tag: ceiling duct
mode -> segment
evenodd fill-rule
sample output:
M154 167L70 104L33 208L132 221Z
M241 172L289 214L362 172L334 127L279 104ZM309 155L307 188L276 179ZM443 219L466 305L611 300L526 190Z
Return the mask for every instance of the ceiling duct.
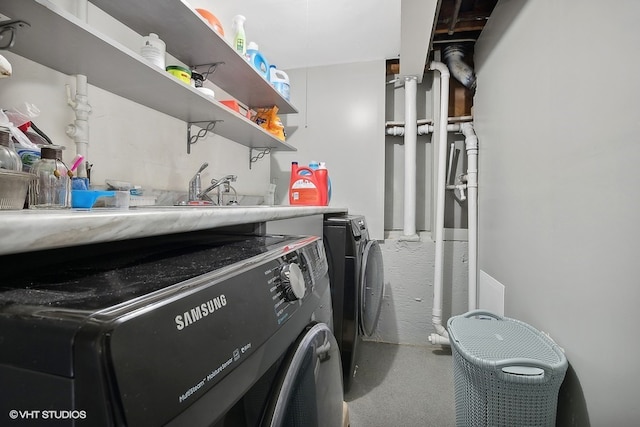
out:
M471 66L464 62L465 50L462 44L453 44L444 48L443 53L443 58L450 71L451 75L462 84L470 90L475 91L476 83L476 76Z

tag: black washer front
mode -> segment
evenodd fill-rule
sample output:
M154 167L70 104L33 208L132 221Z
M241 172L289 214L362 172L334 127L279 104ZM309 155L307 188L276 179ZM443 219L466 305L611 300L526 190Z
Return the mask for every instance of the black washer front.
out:
M31 417L57 416L61 425L96 426L137 425L209 426L221 419L272 366L277 366L304 329L314 320L331 323L331 313L319 315L321 307L331 307L327 264L322 242L316 237L268 236L231 236L199 232L78 248L32 253L29 257L5 256L0 258L6 268L0 290L0 426L13 410ZM296 280L305 282L294 300L288 296L282 268L294 265L301 271ZM26 268L37 260L40 268ZM335 396L342 400L340 389Z
M365 217L347 215L327 218L324 222L323 239L329 265L329 273L333 303L334 331L341 353L345 392L349 389L351 380L355 374L358 346L362 336L370 336L375 330L380 312L384 287L382 254L378 242L369 238Z

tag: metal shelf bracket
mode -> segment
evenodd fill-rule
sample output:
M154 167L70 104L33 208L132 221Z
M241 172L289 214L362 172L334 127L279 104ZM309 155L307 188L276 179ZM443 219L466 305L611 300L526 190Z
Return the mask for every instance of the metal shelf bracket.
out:
M0 50L4 50L9 49L14 46L16 34L18 28L26 27L30 27L30 23L20 20L12 20L10 21L4 21L0 22L0 42L3 42L0 45ZM5 38L8 38L8 41L5 41Z
M251 169L251 165L261 159L265 156L270 153L272 149L270 148L263 148L255 149L258 153L254 156L253 154L254 148L250 148L249 165L249 169Z
M187 125L187 154L190 154L190 146L194 144L201 138L205 137L210 131L212 134L214 129L218 122L223 122L223 120L214 120L210 121L201 121L189 122ZM192 135L191 130L191 126L194 124L201 124L206 123L205 127L200 129L195 135Z
M206 80L210 74L213 74L216 70L219 65L222 65L226 63L222 60L221 62L217 62L208 64L201 64L193 66L194 70L203 67L208 67L207 71L203 72L202 74L204 79Z

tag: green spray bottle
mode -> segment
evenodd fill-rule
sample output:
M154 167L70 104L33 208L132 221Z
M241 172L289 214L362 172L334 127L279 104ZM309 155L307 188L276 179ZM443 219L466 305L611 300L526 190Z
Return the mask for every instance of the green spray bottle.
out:
M233 26L235 33L233 43L234 48L238 53L244 57L246 56L246 37L244 27L244 23L246 19L244 15L236 15L233 20Z

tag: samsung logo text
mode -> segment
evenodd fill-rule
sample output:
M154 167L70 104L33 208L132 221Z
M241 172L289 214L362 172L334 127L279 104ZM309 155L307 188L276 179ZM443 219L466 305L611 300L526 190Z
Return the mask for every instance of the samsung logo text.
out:
M217 297L211 299L183 313L176 316L175 319L176 328L180 331L202 319L214 313L227 305L226 295L222 294Z

